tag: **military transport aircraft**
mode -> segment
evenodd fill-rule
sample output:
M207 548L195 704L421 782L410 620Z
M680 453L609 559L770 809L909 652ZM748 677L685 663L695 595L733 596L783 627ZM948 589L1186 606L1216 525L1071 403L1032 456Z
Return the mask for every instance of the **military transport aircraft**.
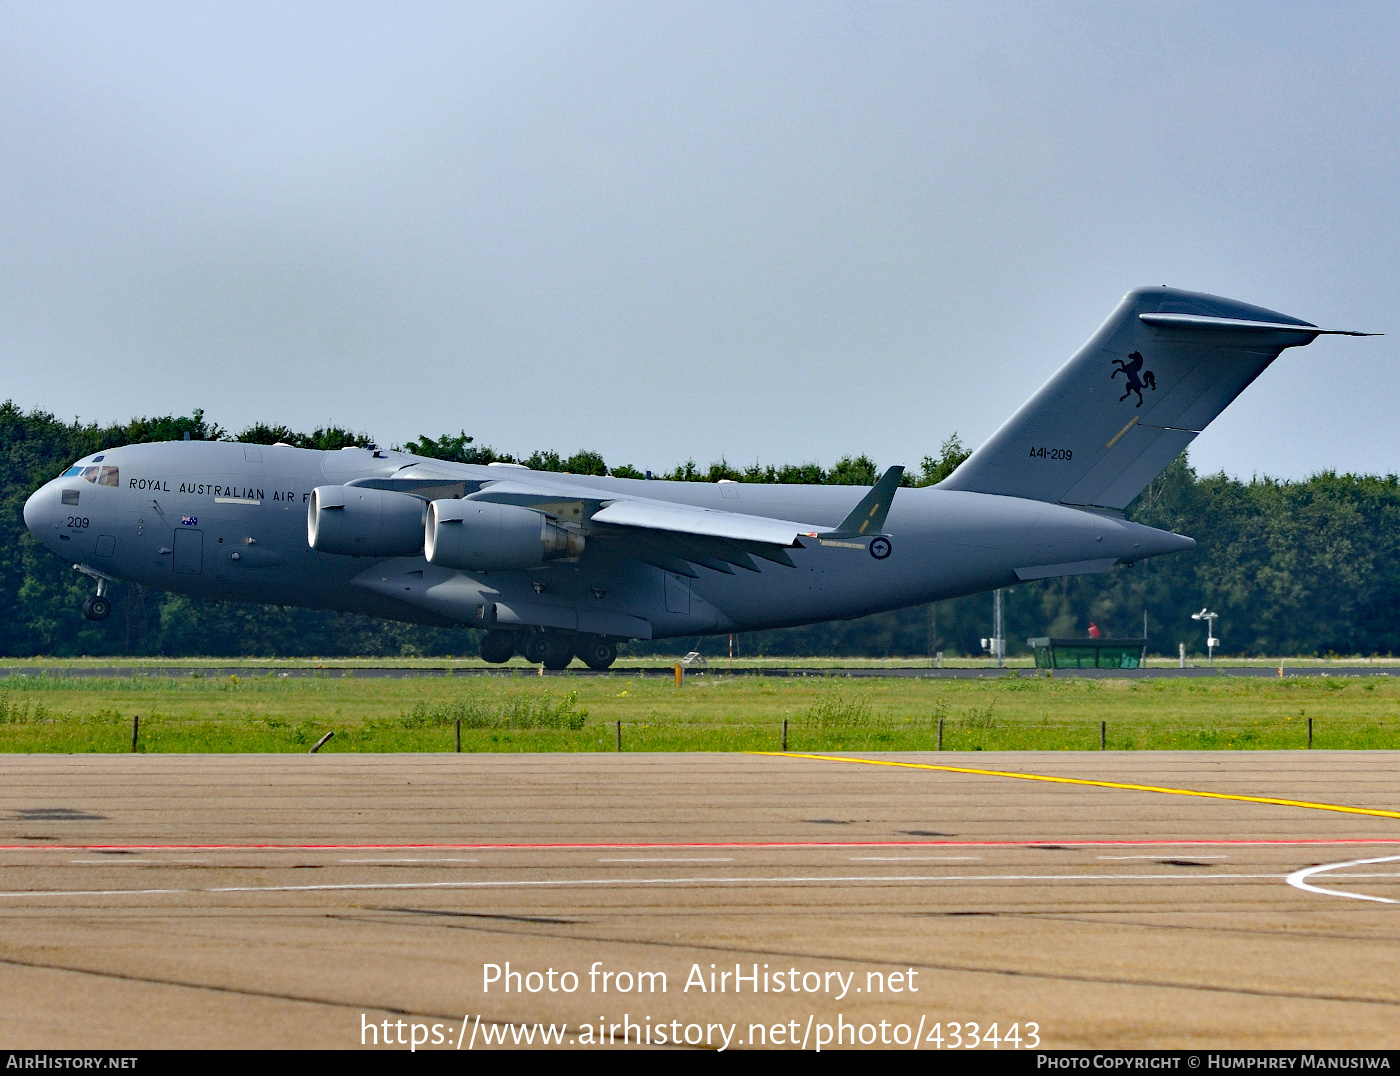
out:
M24 522L40 541L97 582L83 612L94 621L109 616L108 581L123 580L202 597L340 610L433 625L482 627L481 657L497 664L517 654L555 670L578 656L592 669L606 669L616 657L616 642L786 627L898 608L1051 577L1086 574L1195 546L1193 539L1126 521L1122 511L1281 351L1335 331L1232 300L1162 287L1132 290L1086 345L949 477L934 487L899 489L902 467L889 468L874 487L682 483L538 472L513 464L465 465L370 448L322 452L277 445L187 441L129 445L81 459L28 498Z

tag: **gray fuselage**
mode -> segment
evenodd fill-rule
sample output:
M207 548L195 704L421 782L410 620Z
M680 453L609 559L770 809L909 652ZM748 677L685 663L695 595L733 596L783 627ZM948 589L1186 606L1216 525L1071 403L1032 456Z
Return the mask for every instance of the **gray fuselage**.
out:
M508 477L513 484L546 483L564 476L513 468L462 465L367 449L320 452L287 447L187 441L124 446L87 458L82 472L50 481L28 500L24 522L43 545L94 575L206 598L339 610L429 624L537 626L626 637L656 638L784 627L867 614L1008 586L1028 579L1087 573L1194 546L1194 540L1132 523L1115 514L1014 497L932 488L903 488L894 496L884 528L893 553L878 560L864 547L831 547L806 539L788 552L795 567L762 560L758 572L697 569L693 578L641 562L605 541L590 541L581 556L519 571L472 573L439 568L418 557L374 558L319 553L307 545L307 509L313 488L391 476L426 464L475 488ZM660 482L569 475L572 487L835 528L865 494L865 487ZM483 621L483 603L502 612Z

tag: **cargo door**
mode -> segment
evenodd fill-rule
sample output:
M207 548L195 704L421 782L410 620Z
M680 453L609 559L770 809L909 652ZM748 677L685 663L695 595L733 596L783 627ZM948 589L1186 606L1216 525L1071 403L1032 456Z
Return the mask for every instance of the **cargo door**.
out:
M202 574L202 530L181 528L174 533L173 546L173 571L178 574Z

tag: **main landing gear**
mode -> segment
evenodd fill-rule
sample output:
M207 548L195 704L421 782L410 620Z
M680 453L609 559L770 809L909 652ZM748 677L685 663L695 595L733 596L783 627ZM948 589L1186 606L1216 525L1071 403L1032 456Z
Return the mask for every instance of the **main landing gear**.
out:
M532 664L539 664L550 670L564 670L577 655L590 669L601 671L610 667L616 659L616 644L606 637L579 633L536 630L511 631L494 628L483 637L479 649L481 658L490 663L501 664L509 660L517 652Z
M488 663L499 664L506 663L515 653L515 632L496 629L487 632L480 642L479 651L481 658Z
M107 596L108 579L98 577L97 582L97 593L84 601L82 607L83 615L90 621L99 622L108 618L112 611L112 603Z
M590 669L601 671L610 667L616 659L617 653L616 644L610 639L599 636L582 636L577 646L577 654Z

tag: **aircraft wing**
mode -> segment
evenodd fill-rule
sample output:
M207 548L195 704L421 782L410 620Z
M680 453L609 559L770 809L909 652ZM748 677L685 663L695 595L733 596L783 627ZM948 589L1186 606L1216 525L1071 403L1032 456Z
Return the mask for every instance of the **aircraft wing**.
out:
M784 550L798 546L798 536L814 537L827 529L805 524L626 495L590 486L574 485L564 478L542 482L502 481L488 484L466 499L491 501L538 509L585 526L590 540L603 540L623 554L677 574L695 577L694 564L731 575L735 566L757 572L754 556L789 566L793 563Z
M581 527L590 541L601 541L622 554L677 574L696 577L695 565L730 575L735 567L758 572L754 557L787 566L795 566L786 550L801 547L800 537L839 545L853 544L848 539L866 540L878 534L904 469L891 467L851 514L836 528L715 509L633 495L570 480L570 476L529 472L494 478L458 476L451 467L415 465L392 478L367 480L363 483L426 497L445 496L512 505L540 511Z
M816 538L819 528L793 522L671 503L629 500L613 500L592 515L592 522L638 529L760 543L783 547L794 547L799 534Z

